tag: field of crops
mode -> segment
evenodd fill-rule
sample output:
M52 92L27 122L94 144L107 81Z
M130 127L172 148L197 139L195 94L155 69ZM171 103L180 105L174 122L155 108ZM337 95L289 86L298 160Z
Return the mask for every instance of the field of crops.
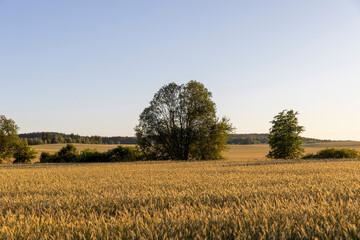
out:
M192 238L205 239L270 238L274 239L287 238L360 238L360 160L303 161L293 160L285 161L264 160L262 151L266 151L267 146L232 146L227 154L228 160L219 161L187 162L149 162L94 164L52 164L6 165L0 166L0 223L0 239L104 239L108 238L159 239L175 238L180 239Z

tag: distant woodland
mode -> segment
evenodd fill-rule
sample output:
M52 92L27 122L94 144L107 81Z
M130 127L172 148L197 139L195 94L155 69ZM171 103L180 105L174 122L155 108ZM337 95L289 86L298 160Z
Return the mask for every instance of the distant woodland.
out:
M124 137L118 136L112 137L90 136L82 136L75 134L68 134L53 132L37 132L33 133L19 134L20 139L27 139L29 145L53 144L60 143L72 143L95 144L137 144L136 137ZM230 134L227 141L228 144L239 145L260 144L264 144L268 143L268 138L269 134ZM304 144L309 143L330 142L330 140L324 140L309 138L304 138Z
M227 143L230 144L239 145L258 144L267 144L268 142L268 138L269 134L229 134ZM310 143L312 143L331 142L331 140L324 140L312 138L303 138L303 141L305 144Z
M33 133L19 134L20 139L27 139L29 145L53 144L60 143L72 143L95 144L136 144L137 142L136 137L120 137L122 136L114 137L88 136L81 136L77 134L68 134L53 132L37 132Z

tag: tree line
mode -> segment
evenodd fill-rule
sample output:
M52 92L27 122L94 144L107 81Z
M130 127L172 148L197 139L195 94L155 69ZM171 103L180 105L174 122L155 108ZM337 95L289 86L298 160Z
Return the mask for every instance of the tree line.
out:
M137 144L137 141L136 137L120 136L111 137L93 136L81 136L77 134L67 134L55 132L35 132L33 133L29 133L19 134L19 137L24 140L27 139L29 145L55 144L60 143L71 143L94 144L126 144L128 145ZM229 134L227 138L227 144L234 145L264 144L268 144L269 140L268 141L269 134L265 133L253 133L251 134ZM312 143L331 142L333 140L324 140L312 138L303 138L303 142L306 144Z
M29 145L53 144L62 143L71 143L94 144L137 144L137 141L135 137L123 137L119 136L113 137L89 136L81 136L77 134L67 134L55 132L36 132L32 133L19 134L20 139L27 139Z
M262 133L256 134L258 133L253 133L251 134L229 134L227 142L227 144L241 145L256 144L268 144L269 142L269 134L267 133ZM303 139L303 143L308 144L312 143L316 143L333 142L332 140L325 140L312 138L308 138L304 137Z

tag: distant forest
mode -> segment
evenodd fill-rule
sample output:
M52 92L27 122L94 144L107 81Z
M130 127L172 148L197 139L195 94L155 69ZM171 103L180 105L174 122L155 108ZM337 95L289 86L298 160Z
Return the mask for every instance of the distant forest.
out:
M20 138L28 140L28 145L54 144L59 143L73 143L96 144L137 144L137 141L135 137L123 137L119 136L115 137L88 136L82 136L75 134L68 134L53 132L38 132L34 133L19 134ZM227 142L228 144L239 145L260 144L264 144L268 143L268 134L230 134ZM331 142L331 140L323 140L311 138L304 138L304 143L310 143Z
M29 145L53 144L60 143L74 143L95 144L137 144L137 141L135 137L112 137L90 136L82 136L75 134L68 134L53 132L37 132L33 133L19 134L20 139L27 139Z
M230 134L227 142L229 144L239 145L258 144L264 144L268 143L268 138L269 134ZM305 144L308 143L316 143L327 142L331 142L331 140L323 140L311 138L304 138L303 140Z

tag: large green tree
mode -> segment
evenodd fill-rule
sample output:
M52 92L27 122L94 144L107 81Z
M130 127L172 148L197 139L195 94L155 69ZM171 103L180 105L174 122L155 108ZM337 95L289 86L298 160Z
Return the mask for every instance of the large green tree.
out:
M301 146L303 143L303 138L299 135L304 131L304 127L299 125L297 116L299 112L295 112L292 110L284 110L274 117L274 119L269 123L272 123L272 127L270 128L269 141L269 145L271 149L267 157L278 159L291 159L301 157L304 150Z
M216 108L215 104L211 99L212 95L204 85L196 81L191 81L184 85L179 85L171 83L162 87L154 96L149 107L145 108L140 117L139 123L135 128L138 143L143 152L150 158L162 159L186 160L191 159L217 159L221 158L221 153L226 147L227 135L234 129L227 118L219 119L216 115Z
M19 143L19 138L17 132L19 128L18 127L12 119L7 119L4 115L0 115L0 162L7 160L8 160L13 157L13 155L15 152Z

